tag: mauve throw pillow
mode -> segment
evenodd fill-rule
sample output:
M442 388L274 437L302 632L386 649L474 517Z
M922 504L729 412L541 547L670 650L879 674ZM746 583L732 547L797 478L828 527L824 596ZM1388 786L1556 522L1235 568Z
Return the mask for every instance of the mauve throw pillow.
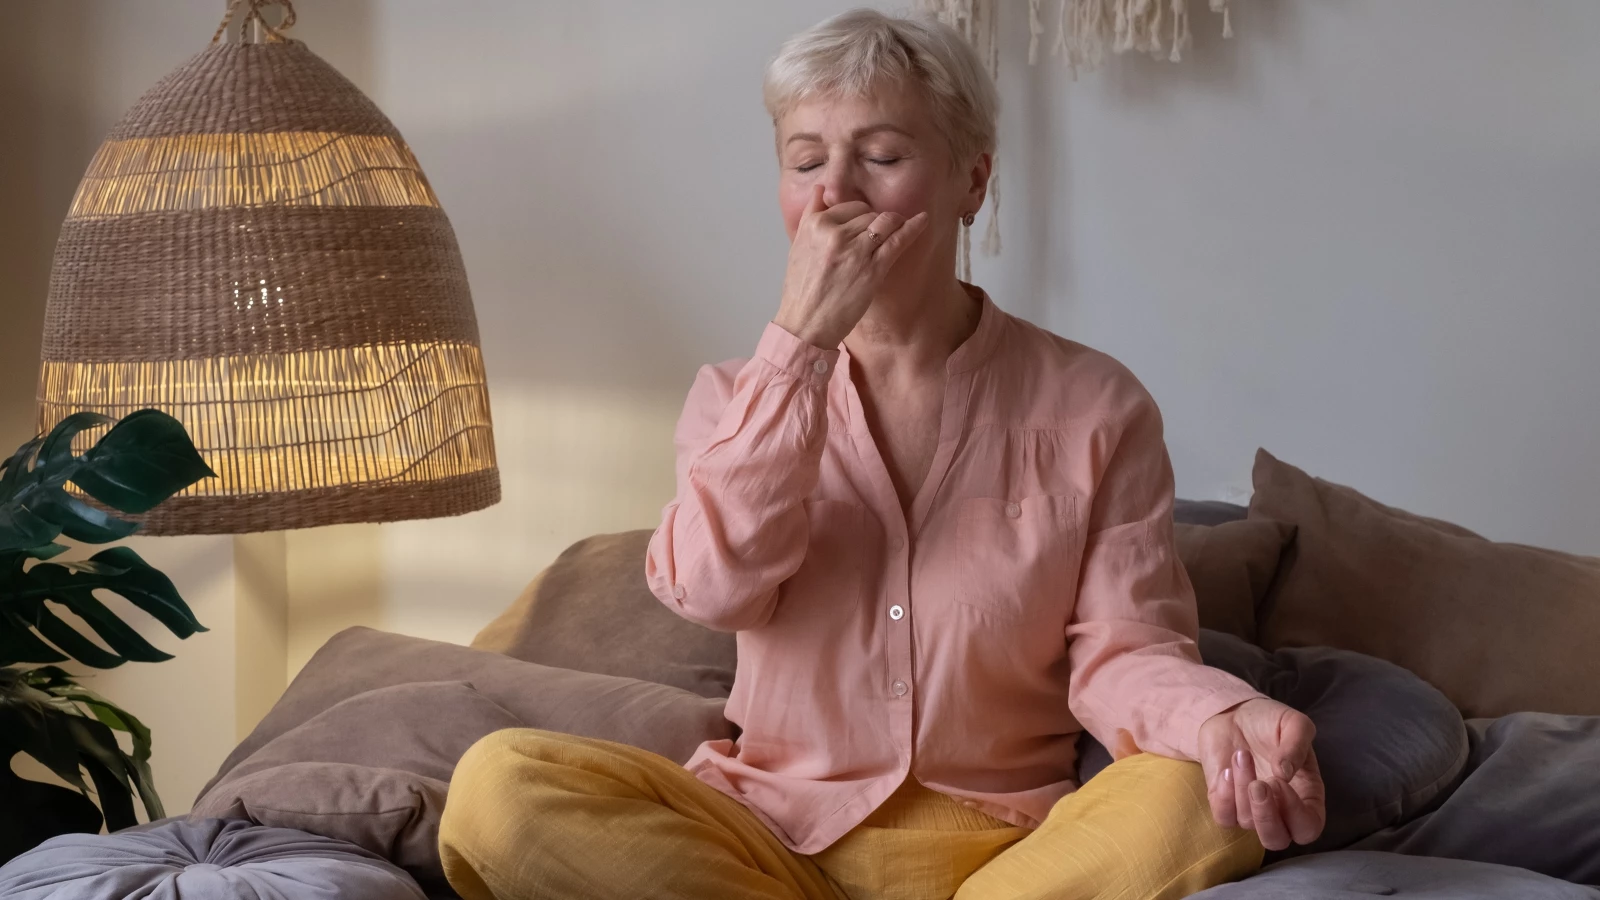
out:
M1259 616L1260 642L1268 648L1323 645L1354 650L1394 662L1432 682L1469 717L1492 717L1520 711L1600 715L1600 653L1596 653L1592 636L1600 632L1600 560L1540 548L1488 541L1462 528L1389 508L1347 487L1317 479L1261 450L1257 453L1250 516L1295 524L1297 537L1285 551Z
M663 685L534 664L481 650L353 626L334 636L311 658L263 720L228 757L201 795L267 743L348 698L386 686L432 681L464 681L526 726L616 741L649 750L683 763L703 741L734 738L733 727L722 717L724 702Z
M726 698L731 690L736 658L734 634L714 631L683 619L654 597L645 580L644 565L651 531L640 530L585 538L566 550L526 588L514 603L475 637L472 646L544 665L637 679L677 687L706 697Z
M1234 635L1251 642L1257 638L1257 607L1270 585L1283 549L1294 534L1294 526L1265 519L1227 521L1214 526L1175 524L1174 531L1178 554L1194 588L1201 627Z
M232 769L197 800L190 818L246 818L259 824L294 828L349 842L385 856L421 880L443 881L437 849L438 823L450 778L458 760L475 741L497 730L522 726L523 722L464 682L424 682L383 687L348 698L271 740Z
M226 779L209 790L192 809L190 819L241 819L265 826L287 828L348 842L399 865L427 888L446 884L437 849L439 824L448 794L448 782L401 770L332 762L300 762L281 765Z

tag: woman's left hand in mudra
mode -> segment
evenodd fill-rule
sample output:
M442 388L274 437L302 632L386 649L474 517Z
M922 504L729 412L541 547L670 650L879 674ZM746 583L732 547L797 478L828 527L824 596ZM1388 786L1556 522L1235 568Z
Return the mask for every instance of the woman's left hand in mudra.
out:
M1216 821L1222 826L1254 829L1267 850L1283 850L1293 843L1306 844L1320 836L1326 820L1325 789L1312 745L1315 729L1309 717L1281 703L1264 698L1247 701L1204 722L1199 737L1200 760L1207 779L1209 800Z

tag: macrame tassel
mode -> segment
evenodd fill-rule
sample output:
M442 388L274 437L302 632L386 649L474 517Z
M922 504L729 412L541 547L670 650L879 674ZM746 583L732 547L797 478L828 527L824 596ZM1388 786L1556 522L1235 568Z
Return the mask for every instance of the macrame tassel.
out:
M1028 62L1030 66L1037 64L1037 59L1040 35L1045 31L1040 15L1041 0L1029 0L1029 22L1030 40L1028 54Z

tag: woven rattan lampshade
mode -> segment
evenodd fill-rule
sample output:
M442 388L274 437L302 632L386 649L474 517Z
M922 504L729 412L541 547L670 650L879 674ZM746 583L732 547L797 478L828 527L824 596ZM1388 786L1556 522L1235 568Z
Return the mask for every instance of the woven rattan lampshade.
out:
M78 409L120 416L148 405L181 419L204 458L217 473L145 516L146 534L231 533L460 514L497 503L500 492L479 336L465 272L453 231L418 163L394 126L354 85L303 45L274 34L264 43L217 42L153 86L112 130L88 167L61 232L49 289L39 389L39 423L45 428Z

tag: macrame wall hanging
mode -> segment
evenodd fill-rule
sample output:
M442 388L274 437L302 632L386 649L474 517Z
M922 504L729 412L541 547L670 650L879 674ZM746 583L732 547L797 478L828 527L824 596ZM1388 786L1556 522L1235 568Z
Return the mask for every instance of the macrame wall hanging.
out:
M1101 66L1111 54L1137 51L1178 63L1192 40L1187 0L1056 0L1055 29L1049 52L1068 67L1073 77ZM916 8L959 30L977 50L991 77L998 80L1000 59L998 43L1000 7L1021 3L1017 0L916 0ZM1000 253L999 208L999 152L994 155L989 187L989 219L981 250L986 256ZM1028 64L1037 65L1041 38L1047 31L1044 9L1047 0L1028 0ZM971 251L970 228L963 226L958 253L958 276L970 281ZM1211 11L1221 15L1223 38L1233 37L1229 0L1207 0Z

